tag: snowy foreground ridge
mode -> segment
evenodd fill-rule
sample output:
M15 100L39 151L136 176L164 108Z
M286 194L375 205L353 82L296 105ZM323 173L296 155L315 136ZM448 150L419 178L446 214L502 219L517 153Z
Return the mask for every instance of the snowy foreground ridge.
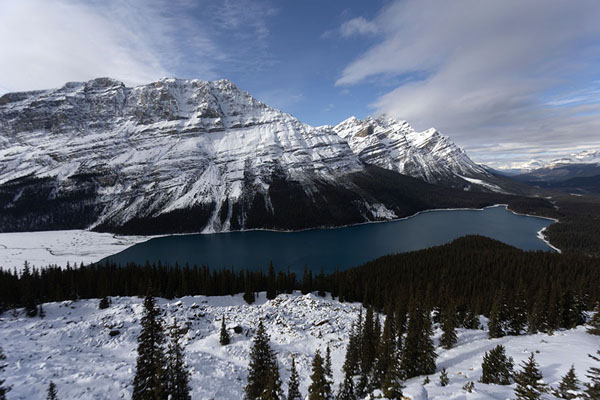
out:
M176 316L180 323L190 324L185 339L187 360L192 373L191 383L193 399L240 400L243 396L243 388L246 383L247 363L253 331L262 317L278 357L282 381L287 384L292 353L295 357L301 380L301 391L306 394L309 382L310 366L315 349L331 346L336 388L342 377L340 371L352 322L358 317L361 304L344 303L311 295L282 295L268 302L262 292L255 304L248 306L239 295L219 297L194 296L170 301L160 299L158 303L167 316L167 324ZM111 308L98 310L98 300L44 304L45 318L27 318L21 311L17 317L8 312L0 316L0 340L7 357L6 384L12 387L7 399L43 399L50 380L56 383L60 399L109 399L130 398L142 308L142 298L114 298ZM482 354L499 344L504 344L508 356L513 356L516 366L534 352L546 382L555 386L573 363L581 380L586 381L584 373L594 362L586 355L595 353L599 344L597 337L587 334L583 326L573 330L556 332L553 336L540 334L488 340L486 331L458 329L458 346L450 351L438 348L437 373L430 377L432 383L422 386L423 376L406 381L405 395L412 399L513 399L513 386L485 385L477 382L481 375ZM224 347L219 345L220 318L224 315L231 331L232 343ZM439 385L439 371L446 367L451 383L444 388ZM475 392L468 394L460 389L468 381L475 381ZM238 325L243 333L235 334L232 329ZM435 334L436 343L442 333L438 328Z

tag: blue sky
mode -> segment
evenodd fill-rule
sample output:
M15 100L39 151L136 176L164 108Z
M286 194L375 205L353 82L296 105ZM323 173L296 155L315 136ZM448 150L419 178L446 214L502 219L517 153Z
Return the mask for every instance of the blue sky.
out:
M106 75L135 86L168 76L209 80L227 78L266 103L290 113L311 125L334 124L352 115L360 118L385 112L409 121L419 131L433 126L450 137L477 161L499 167L533 159L544 159L600 146L600 1L547 0L484 2L477 0L283 1L255 0L86 0L3 0L0 5L0 92L58 87L69 81L80 81Z

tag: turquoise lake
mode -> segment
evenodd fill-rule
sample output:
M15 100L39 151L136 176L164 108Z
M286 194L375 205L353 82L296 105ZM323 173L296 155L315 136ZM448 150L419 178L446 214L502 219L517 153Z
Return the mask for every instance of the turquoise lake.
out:
M506 210L505 206L496 206L480 210L444 210L424 212L409 218L388 222L372 223L332 229L315 229L297 232L251 231L211 234L195 234L160 237L135 245L108 258L118 263L134 262L143 263L147 261L172 265L177 262L208 266L216 269L233 267L237 269L266 269L271 260L278 270L302 271L306 265L315 272L322 268L325 272L353 267L387 254L412 251L446 243L464 235L473 234L484 235L525 250L536 250L553 251L536 233L554 222L548 219L518 215Z

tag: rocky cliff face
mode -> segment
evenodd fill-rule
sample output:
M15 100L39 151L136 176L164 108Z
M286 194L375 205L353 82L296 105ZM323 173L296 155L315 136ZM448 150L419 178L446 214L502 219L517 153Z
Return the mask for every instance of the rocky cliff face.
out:
M364 162L372 164L423 180L430 183L447 185L467 188L471 183L490 188L488 180L493 179L492 175L483 168L471 160L463 150L458 147L446 137L433 128L422 132L417 132L405 121L383 115L377 118L366 117L365 121L352 117L331 128L341 137L346 139L352 149Z
M8 94L0 97L0 231L21 230L88 228L129 233L192 232L212 232L253 228L295 229L325 225L337 225L399 216L405 210L398 198L389 195L389 189L366 178L382 173L366 165L372 164L431 182L449 182L461 173L471 178L486 173L447 139L434 131L416 133L404 122L384 118L361 121L350 119L335 127L312 127L255 99L226 80L207 82L195 80L164 79L147 85L129 88L122 83L108 78L99 78L88 82L67 84L60 89Z

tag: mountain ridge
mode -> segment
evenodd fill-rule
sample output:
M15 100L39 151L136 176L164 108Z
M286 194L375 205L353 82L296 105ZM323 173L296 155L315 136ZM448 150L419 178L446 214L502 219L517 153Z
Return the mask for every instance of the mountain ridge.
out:
M366 157L332 127L313 127L256 99L227 80L207 81L167 78L145 85L128 88L122 82L109 78L98 78L85 82L70 82L56 89L4 94L0 99L0 213L0 230L26 230L38 225L53 228L73 227L132 233L193 232L214 232L252 228L304 228L326 224L336 225L402 217L406 208L389 194L399 192L368 181L384 174L369 164L372 153ZM459 190L502 191L482 179L490 174L470 160L464 152L435 130L423 134L408 131L405 153L411 155L410 167L401 171L427 182L445 184ZM426 157L433 149L443 156L445 151L469 167L444 172L445 157ZM384 178L391 185L423 186L418 181L396 176ZM419 207L438 207L430 202L403 196L401 201L421 205L410 210L420 211ZM467 202L464 195L453 194L460 202L481 205L479 200ZM387 148L388 154L401 154L392 141ZM380 126L399 122L380 117ZM297 222L287 223L275 214L286 215ZM401 172L383 163L371 162L392 171ZM431 193L440 191L430 187L416 191ZM437 163L436 168L422 168L426 162ZM456 176L461 170L466 176Z

